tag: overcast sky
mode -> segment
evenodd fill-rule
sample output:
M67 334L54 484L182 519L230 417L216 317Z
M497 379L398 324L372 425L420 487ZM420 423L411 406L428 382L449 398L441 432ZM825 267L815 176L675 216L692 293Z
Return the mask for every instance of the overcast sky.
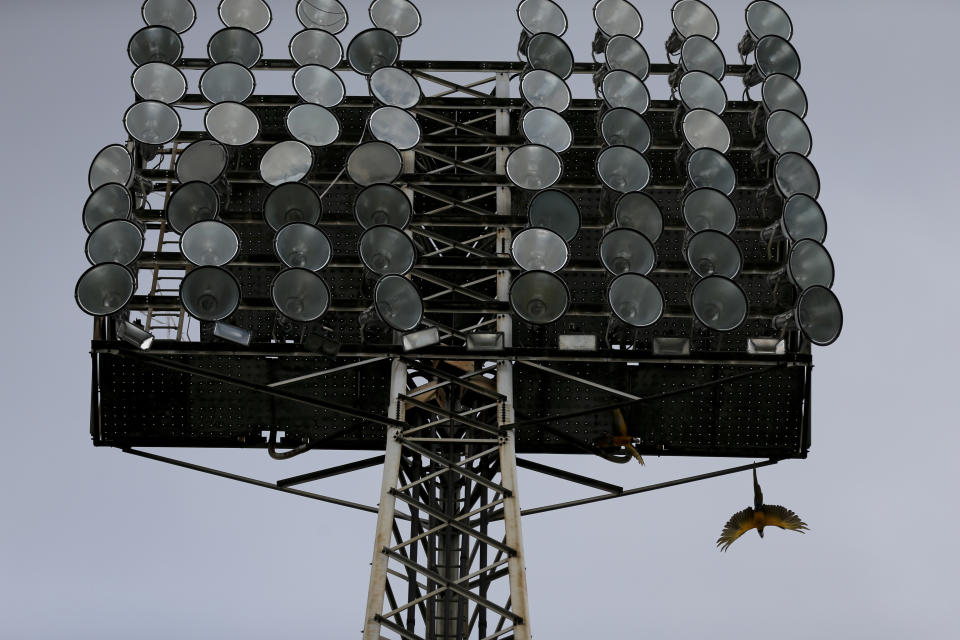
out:
M956 341L957 152L956 24L960 23L960 4L946 0L903 1L788 1L811 108L807 121L815 137L812 159L820 171L839 295L845 310L844 334L838 344L815 352L812 456L760 471L766 499L795 509L812 528L805 537L776 529L761 540L751 533L722 555L713 545L726 518L752 501L750 477L744 474L524 520L532 630L540 639L645 637L674 640L770 633L782 640L816 637L890 639L952 637L958 596L957 516L958 448ZM139 1L5 0L0 28L3 146L0 156L5 231L0 238L9 279L5 288L3 394L5 438L0 449L0 636L7 638L356 638L361 630L375 517L202 475L91 446L88 430L91 322L73 303L73 285L85 266L81 220L88 163L101 146L125 139L120 117L131 100L126 42L140 23ZM421 0L424 28L403 45L405 58L511 59L519 30L512 1ZM592 459L543 457L544 461L631 487L724 467L727 460L651 459L646 467L611 465ZM318 453L287 462L272 462L263 451L175 451L173 455L272 480L364 455ZM378 468L314 485L317 491L375 504L380 484ZM590 492L520 470L523 506L579 497ZM640 39L659 63L668 31L670 0L641 2L645 27ZM589 58L592 0L563 0L572 25L565 37L580 61ZM296 23L292 0L272 3L276 21L264 35L267 57L283 57ZM742 32L744 0L712 2L721 22L720 44L730 61ZM218 24L214 0L198 1L200 19L185 36L187 55L199 55ZM368 25L365 1L346 3L353 14L343 42ZM286 78L262 81L260 90L289 91Z

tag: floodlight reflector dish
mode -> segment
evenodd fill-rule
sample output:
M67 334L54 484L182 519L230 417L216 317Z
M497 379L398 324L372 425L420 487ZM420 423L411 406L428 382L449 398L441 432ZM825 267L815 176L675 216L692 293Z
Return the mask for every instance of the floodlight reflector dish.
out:
M228 154L224 145L214 140L202 139L192 143L179 153L176 163L175 171L179 182L184 183L199 181L211 184L216 183L225 173L228 161Z
M747 31L739 44L738 49L741 55L745 56L754 50L758 41L764 37L771 35L778 36L786 40L790 40L793 33L793 26L788 14L781 6L768 0L755 0L746 7L745 14Z
M565 266L569 258L569 249L563 238L556 233L546 228L532 227L522 231L514 237L511 247L511 254L516 263L526 271L540 271L557 272Z
M607 292L607 299L612 311L619 320L630 326L641 328L653 325L662 317L664 310L664 297L655 283L645 276L635 273L625 273L612 280Z
M422 90L417 80L412 74L397 67L380 67L369 76L370 92L381 104L407 109L412 108L418 104L422 98Z
M291 57L298 66L317 65L333 69L343 60L343 49L339 40L328 32L318 29L305 29L294 35L289 44L289 50Z
M651 176L651 171L646 158L635 149L625 146L612 146L604 149L598 156L596 164L596 171L602 183L607 187L619 193L625 193L633 191L642 191L649 183Z
M347 61L354 70L362 75L369 75L380 68L394 65L399 58L400 50L400 42L396 36L384 29L373 28L363 31L353 38L347 48Z
M703 148L694 151L687 160L687 169L689 180L694 188L709 187L717 190L729 196L736 187L736 174L728 159L722 154L714 149Z
M175 190L168 200L166 212L167 225L180 235L188 228L198 221L215 219L219 215L220 205L220 200L216 191L210 184L200 181L192 181L183 184Z
M329 308L331 297L329 288L321 276L310 270L299 268L292 268L280 272L271 283L271 300L279 312L288 318L296 322L312 322L323 316Z
M690 149L709 148L725 153L729 150L731 143L731 134L723 120L715 113L706 109L698 108L685 113L681 123L681 131L684 142Z
M133 64L138 67L151 62L160 62L173 65L181 58L183 51L183 42L179 35L173 30L163 26L149 26L141 29L134 34L128 44L128 55Z
M416 248L409 236L399 229L386 225L378 225L366 230L361 236L359 242L359 253L362 261L369 270L379 275L403 275L407 273L414 267L417 256Z
M220 267L210 266L202 266L188 272L180 284L180 296L183 306L190 315L199 320L213 322L222 320L233 314L238 307L241 299L241 292L239 283L231 273Z
M562 78L549 71L540 69L527 72L521 76L520 85L520 95L530 106L547 108L559 113L564 112L571 104L571 93L569 88Z
M639 192L630 192L619 197L614 208L614 217L617 226L635 230L641 233L652 243L657 241L663 232L663 218L661 209L655 200L647 194Z
M287 130L293 138L313 147L323 147L331 144L339 138L341 131L340 122L332 112L320 105L307 103L296 105L288 111L285 120Z
M779 193L785 198L789 198L797 194L805 194L815 198L819 195L820 183L818 174L814 166L806 157L796 153L787 153L782 155L777 159L774 170L774 182Z
M82 218L84 227L89 233L103 223L112 220L128 220L132 217L134 203L132 194L125 186L115 183L111 183L102 185L92 192L85 202Z
M299 0L296 9L297 16L302 25L309 29L319 29L333 34L337 34L344 30L348 23L348 12L338 0Z
M399 177L402 171L402 158L400 152L394 147L386 142L376 141L371 141L360 144L351 151L347 159L346 170L349 177L357 184L361 186L383 183L391 183Z
M127 110L124 116L124 126L130 136L139 142L150 145L162 145L174 139L180 131L181 123L179 116L173 108L159 101L148 100L135 103Z
M180 239L180 246L181 252L188 261L197 266L223 266L235 259L239 252L239 237L232 227L218 220L202 220L193 224L184 231Z
M124 308L133 297L136 287L135 275L127 268L117 263L103 263L91 267L82 274L75 288L75 299L81 310L90 315L99 317L110 315Z
M798 78L801 68L799 56L793 46L786 40L778 36L772 35L763 38L757 43L755 53L755 63L744 77L744 84L749 87L759 84L770 75L780 73L794 79Z
M534 227L541 227L551 230L568 243L574 239L579 231L581 222L581 215L577 203L565 192L558 190L547 190L538 192L531 200L528 209L528 217L530 225Z
M800 84L793 78L784 74L777 73L767 76L761 87L761 98L763 106L768 113L780 110L787 110L802 118L806 116L808 108L808 103L806 95Z
M160 62L151 62L137 68L131 78L132 87L139 97L145 100L152 100L169 104L177 102L184 96L187 90L187 82L182 72L174 66Z
M566 79L572 74L574 62L573 54L567 45L560 37L546 32L534 35L528 42L526 52L528 62L530 69L541 69L551 71L561 78Z
M91 192L104 185L111 184L117 184L128 187L134 182L133 158L124 146L117 144L112 144L105 147L98 152L91 163L88 174L88 184Z
M694 287L691 294L691 307L697 320L710 329L720 332L730 332L741 326L748 316L748 302L745 293L735 282L722 276L714 275L702 279Z
M419 144L422 134L420 127L415 117L403 109L392 106L383 106L374 110L369 117L368 124L370 131L375 139L388 143L400 150L408 150Z
M374 289L374 307L379 317L391 328L398 331L411 331L419 325L423 317L423 302L417 289L411 281L401 275L387 275L378 281Z
M546 189L556 184L562 174L562 162L557 154L546 146L529 144L518 147L511 152L506 161L506 173L511 182L521 188L533 191Z
M674 29L667 41L666 46L668 54L676 54L681 48L683 40L693 36L700 35L715 40L719 32L719 24L716 16L710 7L698 0L678 0L674 5L671 11Z
M690 192L684 199L682 207L683 218L687 227L695 233L710 230L716 231L728 235L734 231L738 221L738 216L736 208L728 196L714 188L699 188Z
M696 71L704 72L718 80L722 80L726 72L726 63L724 55L717 44L712 39L697 35L686 39L681 47L679 65L685 72Z
M709 74L701 71L690 71L681 77L678 91L680 100L684 107L691 110L701 108L711 111L719 115L724 112L727 104L727 95L722 85L716 78Z
M114 263L127 266L137 260L143 248L144 242L144 234L140 227L130 220L115 219L104 222L97 227L87 238L85 249L86 257L91 264Z
M641 114L645 113L649 106L650 99L649 92L644 82L637 76L625 70L614 70L604 75L599 86L601 95L606 105L611 108L629 108Z
M298 141L284 141L271 146L263 156L260 163L260 172L262 180L268 184L275 186L291 182L298 182L308 175L313 166L313 154L308 146Z
M238 27L246 29L254 33L259 33L265 30L270 24L272 20L272 13L267 3L262 0L221 0L218 11L221 22L228 27Z
M551 0L524 0L519 3L517 10L518 17L524 30L532 35L540 33L548 33L561 36L566 32L568 25L567 17L561 7Z
M396 186L388 184L375 184L364 188L357 196L354 206L354 215L359 225L365 229L384 224L400 229L406 227L412 215L412 208L410 200L404 192Z
M145 24L152 26L161 26L166 27L178 33L183 33L192 27L196 19L196 11L194 5L188 0L147 0L142 4L141 13Z
M797 153L804 156L808 156L812 149L812 137L808 127L800 117L787 110L781 110L771 113L767 119L765 131L766 146L775 154L780 155L787 153Z
M781 222L781 227L784 234L791 242L797 242L806 239L811 239L822 244L826 238L827 230L827 221L823 210L816 200L806 194L797 194L788 199L784 206Z
M651 133L649 127L643 117L634 110L623 107L618 107L604 112L600 119L600 131L605 144L614 146L619 145L628 146L644 154L649 149L651 142Z
M142 350L147 350L151 347L155 337L140 326L125 320L120 320L117 325L117 336L124 341Z
M399 38L408 37L419 31L422 20L420 13L416 6L408 0L373 0L368 10L371 21L375 26L386 30Z
M556 112L545 108L534 108L523 114L520 125L521 131L530 143L545 146L560 154L568 149L572 144L573 135L569 125L563 117Z
M830 289L820 286L812 286L804 291L799 298L795 313L796 324L807 339L815 345L827 346L835 342L841 333L843 322L843 315L841 306L836 296Z
M231 62L224 62L212 66L203 72L200 79L200 93L209 101L215 104L222 102L244 102L253 94L255 87L255 80L253 75L245 66Z
M265 199L263 207L263 215L266 222L274 231L278 231L286 225L296 222L311 224L316 224L319 220L322 210L319 194L310 186L299 182L287 182L272 189Z
M832 287L835 276L834 264L830 255L823 245L811 239L806 239L795 243L791 248L786 265L786 272L789 279L796 287L802 291L817 285L828 288Z
M639 12L631 3L624 0L598 0L593 8L593 15L595 22L602 34L608 37L623 35L634 38L640 35L643 27L642 19Z
M610 70L622 70L630 72L642 80L646 79L649 75L650 65L649 57L643 45L636 40L626 35L618 35L609 39L604 49L605 65Z
M256 139L260 132L260 122L258 117L251 109L237 102L221 102L210 108L205 115L204 121L207 132L217 141L224 145L237 147L246 145Z
M569 290L565 282L555 274L544 271L527 271L513 280L509 293L509 297L512 310L524 321L532 324L543 325L552 323L560 319L568 310L570 299Z
M615 228L604 235L600 241L599 250L600 259L605 269L616 276L623 273L637 273L643 275L649 274L653 269L657 260L656 250L650 240L639 231L629 228Z
M210 39L208 45L208 56L213 63L231 62L236 63L248 68L252 67L261 59L263 51L260 39L253 33L246 29L235 27L227 27L215 33Z
M274 251L283 264L292 268L301 268L319 272L329 264L332 254L332 249L329 239L323 231L314 225L301 222L293 222L281 228L277 233L274 239Z
M733 279L739 274L743 264L743 256L737 244L728 236L718 231L710 230L704 230L693 235L688 242L685 251L685 255L687 262L695 274L700 277L718 275Z
M326 67L318 65L307 65L299 68L293 75L293 85L297 94L307 102L329 108L338 105L344 100L346 91L344 83L337 73Z

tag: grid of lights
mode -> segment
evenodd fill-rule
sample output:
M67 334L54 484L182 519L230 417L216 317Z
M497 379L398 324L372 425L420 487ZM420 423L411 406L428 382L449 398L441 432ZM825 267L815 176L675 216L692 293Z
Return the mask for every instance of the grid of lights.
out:
M509 183L526 194L526 226L513 235L509 312L528 325L551 325L576 311L578 302L564 275L575 268L572 246L581 233L584 216L602 219L605 227L593 260L607 275L605 302L612 323L627 331L652 328L665 317L686 316L718 335L739 329L750 316L752 301L738 281L745 267L744 252L734 237L739 231L738 199L745 192L730 154L734 140L724 115L731 104L721 82L729 68L716 39L720 28L714 12L700 0L680 0L671 8L674 28L666 43L667 57L678 56L670 81L675 107L672 132L681 140L675 158L687 182L680 192L661 189L649 155L659 132L651 127L650 59L639 39L644 23L638 10L626 0L600 0L593 6L596 108L596 133L592 140L576 140L567 113L573 102L568 80L575 70L573 53L563 39L569 16L552 0L522 0L516 10L522 30L517 52L525 63L517 83L523 106L514 123L523 139L507 156L502 169ZM372 105L359 141L348 154L342 171L356 187L352 215L362 232L356 250L373 300L361 323L373 317L400 336L437 325L425 317L425 300L410 278L423 252L410 228L417 223L414 192L406 183L425 135L415 111L425 96L417 77L400 63L401 41L419 31L422 16L409 0L374 0L368 12L372 24L345 47L337 37L349 21L345 7L335 0L300 0L295 11L304 28L291 38L292 84L298 100L284 115L285 140L267 143L258 109L250 104L264 49L258 35L272 23L271 9L261 0L223 0L217 9L223 25L207 42L208 64L195 88L205 106L203 137L176 151L175 178L162 215L164 228L178 235L184 274L177 288L183 311L202 322L215 324L214 335L246 345L251 331L231 323L242 303L241 284L229 267L241 254L241 236L224 215L231 203L231 176L241 151L256 143L267 148L259 159L259 179L264 187L262 214L280 270L266 292L277 314L305 334L330 311L335 294L323 273L335 258L335 242L322 227L324 197L333 184L321 185L311 177L318 155L341 139L344 128L337 109L347 97L340 71L348 69L366 78ZM758 172L770 176L769 183L752 191L769 223L759 232L769 254L785 246L783 263L767 275L775 296L781 285L793 287L792 308L769 317L771 329L800 332L811 344L829 345L839 336L843 315L832 291L834 264L824 245L827 222L818 201L819 177L808 157L812 147L798 55L790 43L793 23L779 4L757 0L746 7L747 31L737 49L744 63L752 59L743 78L746 89L761 87L750 125L763 142L749 155ZM182 136L179 109L191 88L181 68L183 36L197 18L190 0L147 0L141 9L145 25L128 42L136 102L122 115L129 142L106 146L95 157L88 172L91 193L82 211L90 266L77 283L76 300L84 313L113 319L117 337L147 349L153 337L128 316L147 228L142 215L153 187L143 168ZM685 230L680 252L690 277L686 311L670 304L656 278L671 250L664 246L665 208L677 197ZM565 175L565 156L584 146L596 148L594 171L601 194L597 210L584 211L574 195L556 186Z

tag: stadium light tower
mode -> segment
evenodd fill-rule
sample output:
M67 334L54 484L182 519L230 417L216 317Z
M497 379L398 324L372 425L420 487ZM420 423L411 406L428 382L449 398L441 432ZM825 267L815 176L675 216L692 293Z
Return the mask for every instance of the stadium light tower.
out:
M363 640L531 638L520 516L644 493L518 457L526 453L594 455L619 464L648 455L739 457L765 461L671 482L668 487L806 456L810 445L811 346L833 344L842 329L816 169L808 158L812 145L792 23L782 7L766 0L749 2L738 65L725 60L715 13L700 0L676 1L665 63L650 62L638 8L625 0L599 0L594 6L593 62L576 62L565 37L571 16L552 0L524 0L517 5L519 62L406 60L402 46L428 18L409 0L373 0L366 15L351 16L338 0L299 0L294 10L304 29L291 36L288 59L265 59L259 34L270 26L274 12L263 0L222 0L216 9L224 27L210 36L204 58L183 58L183 43L198 14L190 0L148 0L141 6L145 25L128 42L135 102L121 113L128 140L100 149L89 167L90 193L82 212L90 268L81 275L74 294L81 310L94 317L92 434L95 445L375 514L373 557L364 617ZM271 483L138 450L143 447L260 447L280 461L318 449L375 451L372 457ZM596 497L521 510L518 467L595 488ZM309 482L369 467L383 468L377 508L299 489ZM291 95L258 95L258 76L289 74ZM596 95L575 97L568 82L573 74L591 74ZM203 109L204 131L184 130L181 109ZM743 78L744 100L731 100L721 82L727 75ZM368 95L347 96L343 76L363 76ZM648 76L668 76L671 96L652 96ZM340 39L350 17L371 23L351 40Z

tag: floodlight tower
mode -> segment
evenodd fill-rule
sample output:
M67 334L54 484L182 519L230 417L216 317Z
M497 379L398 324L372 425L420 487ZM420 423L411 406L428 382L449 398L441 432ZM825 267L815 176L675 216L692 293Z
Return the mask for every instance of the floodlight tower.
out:
M260 37L274 16L263 0L221 0L217 9L224 28L211 35L206 58L183 58L183 37L197 16L190 0L146 0L143 26L128 43L135 102L123 115L128 141L103 147L91 164L83 219L89 268L77 282L76 301L94 320L91 433L97 445L377 515L363 639L531 638L520 516L630 495L806 456L810 445L811 346L833 344L842 327L816 171L808 157L812 145L790 19L780 5L764 0L748 3L740 64L729 65L716 41L720 23L700 0L680 0L672 6L674 29L666 41L667 63L653 63L640 40L643 18L627 0L599 0L594 6L593 63L577 63L565 41L569 15L552 0L524 0L517 5L519 62L403 60L401 43L418 32L423 16L410 0L373 0L367 13L372 25L344 45L339 38L350 17L339 0L299 0L295 11L304 28L290 39L290 59L264 59ZM518 457L518 453L581 454L624 464L643 455L740 457L765 461L633 490ZM144 446L255 447L281 461L317 449L374 450L372 457L271 483L138 450ZM517 467L598 489L592 498L521 510ZM384 470L377 508L303 490L306 483L372 466ZM289 73L295 96L257 95L256 76L263 73ZM592 74L596 96L575 99L567 82L573 74ZM181 108L204 109L204 131L183 131ZM672 95L654 99L645 83L650 75L668 75ZM731 101L720 82L729 74L744 78L744 100ZM343 74L359 74L369 95L347 97ZM194 88L184 70L203 70Z

